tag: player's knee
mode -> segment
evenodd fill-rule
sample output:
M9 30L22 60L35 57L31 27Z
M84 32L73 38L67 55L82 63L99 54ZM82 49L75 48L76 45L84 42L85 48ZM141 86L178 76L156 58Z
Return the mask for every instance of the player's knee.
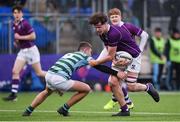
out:
M53 91L48 88L47 87L44 91L44 94L47 96L51 95Z
M118 79L112 76L110 78L109 76L108 82L111 87L113 87L117 85L119 85L119 83Z
M87 92L89 93L91 90L92 89L88 86L90 85L87 85Z

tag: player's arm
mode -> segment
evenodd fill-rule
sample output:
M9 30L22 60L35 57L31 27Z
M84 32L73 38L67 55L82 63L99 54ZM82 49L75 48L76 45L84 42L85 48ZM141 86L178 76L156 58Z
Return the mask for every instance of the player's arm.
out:
M140 42L139 47L141 51L142 53L147 42L149 36L147 32L143 31L142 32L140 35Z
M105 62L112 61L114 59L117 47L117 46L114 47L108 46L107 51L108 49L108 54L100 59L98 60L90 60L89 63L92 67L93 66L105 63Z
M35 40L36 39L36 35L33 28L32 27L29 23L30 22L24 21L23 22L23 27L25 31L26 29L26 35L20 35L17 33L16 32L14 36L16 40Z
M116 71L112 69L107 66L103 65L97 65L92 67L94 67L94 68L100 71L108 74L113 75L121 79L125 79L127 76L127 72L121 71Z
M136 26L130 23L126 23L125 25L132 35L134 35L140 37L140 42L139 47L141 51L142 53L147 42L149 36L147 32Z
M35 32L33 32L27 35L20 35L17 33L14 34L15 39L18 40L35 40L36 39L36 35Z
M106 47L104 45L104 47L100 54L96 60L99 60L108 55L108 52Z

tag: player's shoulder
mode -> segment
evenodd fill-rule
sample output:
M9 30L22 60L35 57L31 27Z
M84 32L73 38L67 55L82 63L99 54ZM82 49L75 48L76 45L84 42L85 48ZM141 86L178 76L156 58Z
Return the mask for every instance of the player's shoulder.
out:
M135 27L135 25L129 22L125 22L124 25L126 28L130 28Z
M23 23L25 25L29 25L29 21L28 20L23 18L21 21L21 23Z
M109 36L113 38L114 37L119 36L121 33L121 27L117 25L111 25L110 28L109 32Z

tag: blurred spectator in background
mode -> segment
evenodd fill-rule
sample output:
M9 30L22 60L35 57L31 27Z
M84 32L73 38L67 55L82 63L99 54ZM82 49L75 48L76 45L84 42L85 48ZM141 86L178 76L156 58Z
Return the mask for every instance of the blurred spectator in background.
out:
M175 76L175 81L172 86L173 91L174 90L180 90L180 33L178 29L177 28L173 28L171 32L171 36L168 40L166 44L165 51L167 58L167 75L166 84L170 87L167 89L170 89L171 87L173 72L174 69L176 73Z
M59 2L56 0L47 0L46 2L47 10L48 12L52 11L56 11L59 7L59 3L58 5Z
M172 29L177 27L177 23L179 14L180 2L180 0L169 0L164 3L165 11L166 9L169 14L168 14L170 17L169 28L170 32Z
M132 7L133 16L134 14L139 20L141 24L141 27L143 27L143 13L144 11L143 6L144 2L143 4L142 0L134 0Z
M161 28L157 27L156 29L155 27L154 34L155 35L150 38L150 58L153 68L153 83L156 88L156 89L160 90L160 87L162 83L162 79L163 69L165 63L165 59L166 59L163 53L164 52L165 42L165 41L162 35Z
M112 8L116 8L120 9L122 13L124 12L123 5L121 1L122 0L108 0L108 6L109 6L108 10Z
M8 6L13 7L11 6L17 5L24 6L26 2L26 0L0 0L0 5L4 6Z

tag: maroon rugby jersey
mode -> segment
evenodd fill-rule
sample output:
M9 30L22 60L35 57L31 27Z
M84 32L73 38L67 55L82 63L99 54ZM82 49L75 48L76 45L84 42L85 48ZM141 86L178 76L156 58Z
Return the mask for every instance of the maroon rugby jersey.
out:
M27 20L23 19L21 19L21 20L17 25L14 23L13 22L13 27L14 33L18 33L20 35L27 35L32 33L33 31L34 33L34 30L31 26ZM21 49L26 48L32 47L34 45L34 41L30 40L19 40L19 45Z
M142 34L142 29L136 27L131 24L126 23L121 26L115 25L110 25L110 28L108 32L107 33L100 36L101 40L104 42L105 46L113 46L111 47L117 46L117 51L125 51L131 54L134 58L138 57L141 52L138 45L137 45L135 40L134 37L135 35L140 36L141 32Z

